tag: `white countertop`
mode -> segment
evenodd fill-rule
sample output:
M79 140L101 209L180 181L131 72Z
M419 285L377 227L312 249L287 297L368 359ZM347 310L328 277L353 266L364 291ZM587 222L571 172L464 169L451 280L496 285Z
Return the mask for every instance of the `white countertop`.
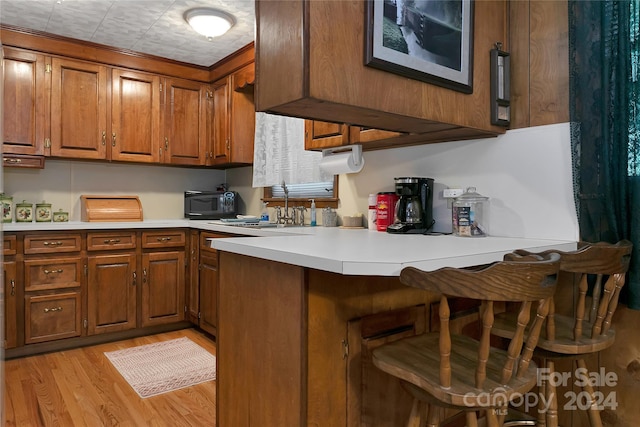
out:
M280 235L268 237L245 237L218 239L211 239L213 248L224 251L348 275L398 276L404 267L411 266L426 270L432 270L446 266L457 267L466 267L494 262L502 259L505 254L517 249L527 249L533 251L552 249L567 251L576 249L576 242L555 240L531 239L497 237L471 238L458 237L450 235L407 235L391 234L363 229L351 229L316 227L284 228L272 232Z
M533 239L500 237L466 238L447 235L397 235L363 229L346 229L338 227L287 227L249 228L225 225L218 221L171 219L167 220L147 220L140 222L84 222L78 221L55 223L2 223L2 231L38 231L101 230L131 228L136 229L167 228L190 228L244 236L219 239L211 239L212 247L219 250L348 275L398 276L403 267L413 266L427 271L447 266L462 267L484 264L500 260L505 254L517 249L527 249L533 251L552 249L568 251L576 249L576 242L561 240Z

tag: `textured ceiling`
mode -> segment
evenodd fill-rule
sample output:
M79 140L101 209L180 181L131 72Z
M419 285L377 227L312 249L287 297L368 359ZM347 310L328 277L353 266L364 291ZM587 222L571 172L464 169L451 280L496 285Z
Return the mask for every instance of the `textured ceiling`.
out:
M254 40L254 0L0 0L0 23L134 51L203 66L210 66ZM228 33L210 41L192 30L183 18L184 11L196 7L212 7L229 13L235 17L236 23Z

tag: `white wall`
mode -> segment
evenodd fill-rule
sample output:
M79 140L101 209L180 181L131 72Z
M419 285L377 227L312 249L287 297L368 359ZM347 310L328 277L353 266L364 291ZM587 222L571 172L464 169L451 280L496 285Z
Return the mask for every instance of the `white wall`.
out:
M34 204L44 201L51 203L54 211L62 210L69 212L71 221L79 221L81 217L80 206L80 196L84 194L101 195L137 195L142 203L144 219L178 219L184 217L183 199L185 190L213 190L219 185L225 182L225 172L220 170L172 167L138 164L121 164L75 161L54 160L46 159L45 169L3 168L4 186L4 193L13 197L14 204L25 200Z
M579 236L578 224L573 199L569 123L513 130L496 138L422 145L411 147L365 152L365 168L359 173L339 176L340 205L338 215L350 215L357 212L366 213L368 208L368 194L394 190L394 176L419 176L435 178L434 217L436 221L435 231L451 231L450 209L442 195L443 188L476 186L478 192L489 197L489 230L492 235L502 236L578 240ZM260 214L262 190L251 188L251 167L227 171L227 180L231 188L239 191L249 214Z

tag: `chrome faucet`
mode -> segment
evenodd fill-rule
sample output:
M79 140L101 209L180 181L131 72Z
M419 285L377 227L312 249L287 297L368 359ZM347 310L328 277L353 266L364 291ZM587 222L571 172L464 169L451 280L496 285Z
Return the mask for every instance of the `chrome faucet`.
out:
M284 216L281 211L280 207L276 207L276 224L295 224L295 211L290 216L289 212L288 201L288 197L289 191L286 185L284 179L282 182L282 186L284 194Z

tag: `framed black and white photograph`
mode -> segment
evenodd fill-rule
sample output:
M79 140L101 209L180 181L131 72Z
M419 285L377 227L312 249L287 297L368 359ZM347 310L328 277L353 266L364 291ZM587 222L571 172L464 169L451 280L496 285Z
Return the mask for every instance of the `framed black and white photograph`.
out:
M473 0L368 0L366 4L366 29L365 64L370 66L418 80L438 85L466 93L473 93Z

